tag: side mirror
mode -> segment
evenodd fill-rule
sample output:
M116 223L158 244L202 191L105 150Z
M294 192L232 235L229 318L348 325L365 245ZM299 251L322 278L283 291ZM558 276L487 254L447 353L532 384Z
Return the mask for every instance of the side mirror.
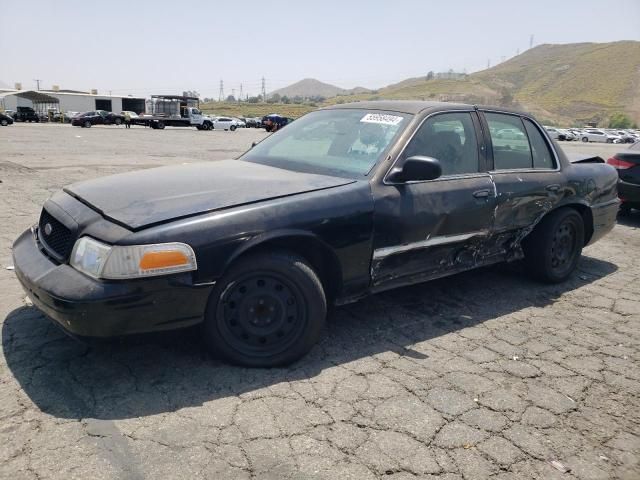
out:
M401 167L394 168L386 178L390 181L397 183L416 181L432 180L442 176L442 168L439 160L431 157L421 156L413 156L406 159L403 163Z

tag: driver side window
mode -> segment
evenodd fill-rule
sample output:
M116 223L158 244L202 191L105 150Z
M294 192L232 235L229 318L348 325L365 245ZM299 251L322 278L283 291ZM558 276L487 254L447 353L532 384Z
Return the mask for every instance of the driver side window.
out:
M448 113L438 114L427 119L422 125L411 140L403 154L403 160L412 156L425 156L435 158L441 162L443 176L475 173L479 172L479 160L476 135L474 125L470 113L461 112L459 113Z

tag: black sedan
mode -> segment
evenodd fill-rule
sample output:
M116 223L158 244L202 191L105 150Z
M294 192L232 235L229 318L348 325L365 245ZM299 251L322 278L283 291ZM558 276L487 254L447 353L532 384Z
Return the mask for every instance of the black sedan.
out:
M74 126L79 126L85 128L89 128L93 125L120 125L124 123L124 116L115 113L102 110L97 110L83 113L78 115L72 119L71 124Z
M14 123L14 121L12 117L4 113L0 112L0 125L2 126L6 126L10 125Z
M22 234L13 245L15 272L34 304L65 329L76 336L105 337L202 325L204 338L216 354L233 363L251 366L272 366L290 363L305 354L321 335L329 305L352 302L376 292L433 279L500 262L522 259L534 277L549 282L562 282L574 272L584 246L593 243L613 228L618 208L616 170L597 158L571 163L530 115L510 110L449 103L380 101L338 105L308 114L254 146L239 159L159 168L116 175L69 185L45 202L38 224ZM519 133L498 139L493 132L513 129Z
M618 191L621 202L620 209L623 214L629 213L633 208L640 209L640 142L636 142L627 149L616 154L607 160L607 163L617 169L619 177Z

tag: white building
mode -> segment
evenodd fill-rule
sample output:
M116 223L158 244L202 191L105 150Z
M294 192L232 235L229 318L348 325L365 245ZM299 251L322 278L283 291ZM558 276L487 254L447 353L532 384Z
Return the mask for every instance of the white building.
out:
M83 112L97 110L103 110L116 112L131 111L142 114L145 110L145 99L140 97L104 95L98 95L95 91L91 93L71 91L49 90L6 90L0 90L0 110L16 110L17 106L31 107L39 113L46 113L51 110L62 112L72 111L77 112Z

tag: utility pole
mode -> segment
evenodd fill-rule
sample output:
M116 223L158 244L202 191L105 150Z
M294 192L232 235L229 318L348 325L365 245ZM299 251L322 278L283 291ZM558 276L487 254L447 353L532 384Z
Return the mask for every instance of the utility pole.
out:
M222 101L224 98L224 87L223 80L220 80L219 95L219 100L217 101Z
M239 95L238 100L241 101L242 101L243 97L243 85L244 84L240 83Z
M263 76L261 80L262 84L261 88L262 92L262 98L263 102L266 102L266 92L265 79Z
M232 88L232 96L235 100L235 88Z
M37 89L39 92L40 88L40 82L43 80L39 79L34 79L34 80L37 84Z
M530 36L529 48L532 48L533 46L534 39L534 35L532 33Z

